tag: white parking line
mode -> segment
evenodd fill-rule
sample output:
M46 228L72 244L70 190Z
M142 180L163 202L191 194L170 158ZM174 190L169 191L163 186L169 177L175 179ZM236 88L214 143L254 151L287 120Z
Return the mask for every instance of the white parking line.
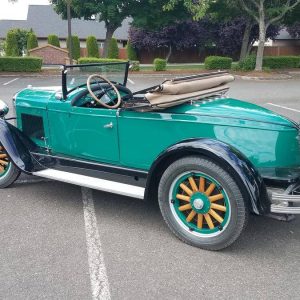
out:
M86 241L88 255L89 269L91 285L92 292L92 296L94 300L109 300L111 299L107 274L103 256L102 249L95 211L92 190L87 188L82 188L82 196L84 216L85 223Z
M271 103L266 103L269 105L280 108L292 111L299 112L300 114L300 110L295 109L279 105Z
M5 86L10 84L18 80L20 78L16 78L3 84Z
M128 78L128 80L127 78L128 82L132 84L133 85L135 85L135 82Z

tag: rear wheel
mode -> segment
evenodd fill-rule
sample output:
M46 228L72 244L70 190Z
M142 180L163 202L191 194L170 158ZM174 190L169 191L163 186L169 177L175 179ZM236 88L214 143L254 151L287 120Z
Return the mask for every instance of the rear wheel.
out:
M4 188L8 187L16 181L20 174L20 172L16 167L11 161L4 148L0 143L0 188Z
M229 173L215 163L208 159L197 157L187 157L177 161L170 165L163 175L159 187L159 203L162 214L167 224L176 236L188 244L201 248L209 250L219 250L227 247L233 243L239 236L246 225L247 221L248 213L243 197L237 184Z

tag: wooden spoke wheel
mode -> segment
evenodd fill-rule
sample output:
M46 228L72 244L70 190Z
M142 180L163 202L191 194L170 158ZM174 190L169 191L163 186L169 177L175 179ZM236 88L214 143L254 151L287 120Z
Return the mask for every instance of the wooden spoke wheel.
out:
M183 158L176 161L169 166L164 173L161 179L158 190L158 198L161 211L165 221L174 234L183 241L191 245L208 250L219 250L227 247L233 243L239 236L247 224L248 210L239 186L233 177L223 168L209 159L193 156Z
M0 188L4 188L8 187L16 181L20 174L20 172L17 168L11 161L7 153L2 145L0 143Z
M2 146L0 144L0 178L5 176L8 172L11 166L11 163L7 154Z
M203 235L217 234L221 232L227 224L230 216L230 204L227 196L220 183L205 174L196 172L195 173L191 172L179 177L172 188L172 211L175 217L180 219L190 230Z

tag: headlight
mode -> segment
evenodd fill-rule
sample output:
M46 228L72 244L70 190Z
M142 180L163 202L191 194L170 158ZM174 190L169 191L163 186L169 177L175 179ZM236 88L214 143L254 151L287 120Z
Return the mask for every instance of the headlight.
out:
M1 100L0 101L0 118L4 118L5 114L6 116L9 111L9 108L5 102Z

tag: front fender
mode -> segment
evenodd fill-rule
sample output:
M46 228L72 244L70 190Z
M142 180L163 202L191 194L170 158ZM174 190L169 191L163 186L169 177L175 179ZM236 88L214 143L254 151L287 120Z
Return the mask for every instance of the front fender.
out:
M232 175L239 186L244 197L248 200L250 211L258 215L270 213L270 201L267 195L267 190L262 178L248 158L236 149L225 143L217 140L207 139L193 139L181 142L172 146L159 155L151 167L149 173L147 182L145 198L149 197L154 192L153 188L153 184L157 186L161 176L165 169L174 161L185 156L192 155L201 155L209 158L220 165Z
M12 162L22 171L29 174L33 172L35 168L34 165L34 161L30 153L38 147L27 137L18 129L3 119L0 118L0 142L5 149Z

